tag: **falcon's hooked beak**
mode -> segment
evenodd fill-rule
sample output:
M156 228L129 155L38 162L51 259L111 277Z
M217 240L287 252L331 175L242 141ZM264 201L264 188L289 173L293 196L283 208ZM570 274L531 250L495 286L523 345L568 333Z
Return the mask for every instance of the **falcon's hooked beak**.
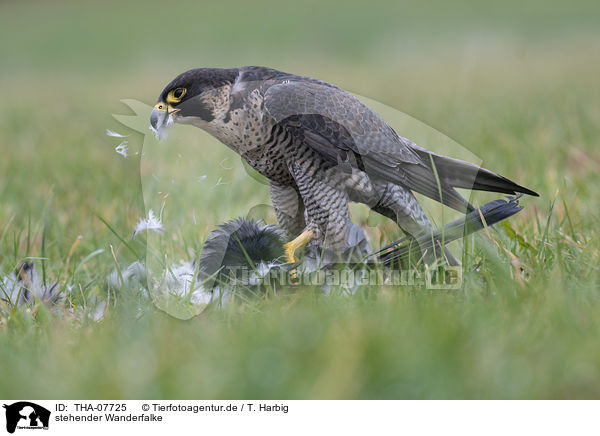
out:
M151 113L150 118L151 129L157 138L161 140L166 138L167 134L167 130L175 121L176 114L181 109L174 109L171 105L160 102L156 104Z

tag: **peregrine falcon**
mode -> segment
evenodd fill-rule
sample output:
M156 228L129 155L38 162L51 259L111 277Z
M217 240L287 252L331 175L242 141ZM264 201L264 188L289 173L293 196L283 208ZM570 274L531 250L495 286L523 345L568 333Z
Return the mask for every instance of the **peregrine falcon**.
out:
M280 225L293 240L285 245L287 261L296 261L296 251L314 239L338 253L344 250L351 223L348 202L358 202L391 219L408 235L418 235L431 230L433 226L412 192L419 193L464 213L474 211L473 206L457 192L455 187L511 194L524 193L535 196L539 195L495 173L467 162L435 154L398 135L381 117L351 94L334 85L312 78L295 75L264 67L248 66L228 69L202 68L189 70L174 78L162 91L150 117L151 127L158 137L163 137L172 123L190 124L205 130L240 155L254 169L269 179L272 202Z

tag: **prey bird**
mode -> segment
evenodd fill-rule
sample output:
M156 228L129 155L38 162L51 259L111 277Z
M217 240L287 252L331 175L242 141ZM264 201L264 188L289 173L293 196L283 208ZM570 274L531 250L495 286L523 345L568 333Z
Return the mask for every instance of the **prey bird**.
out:
M336 86L320 80L287 73L264 67L248 66L228 69L202 68L189 70L174 78L162 91L150 116L151 127L158 138L164 137L168 127L175 123L190 124L205 130L240 155L254 169L270 180L271 196L279 224L291 241L284 245L287 262L298 261L295 252L314 239L335 252L344 252L351 223L348 202L358 202L395 221L402 231L410 237L432 231L432 224L415 197L415 191L464 213L474 212L474 208L455 188L471 189L509 194L524 193L537 196L535 192L491 171L470 163L436 154L400 136L376 113L351 94ZM450 254L446 252L447 261L455 263Z

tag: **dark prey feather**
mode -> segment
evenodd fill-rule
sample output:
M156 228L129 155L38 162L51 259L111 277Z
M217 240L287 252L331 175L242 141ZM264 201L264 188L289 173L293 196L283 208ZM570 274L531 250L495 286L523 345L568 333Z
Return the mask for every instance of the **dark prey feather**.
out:
M254 268L262 262L273 262L284 254L283 244L285 239L283 231L276 226L266 225L259 221L252 221L242 218L238 218L221 225L209 235L205 244L197 266L199 279L204 280L221 270L226 276L231 267L241 267Z
M469 213L465 217L450 223L443 228L414 237L407 237L388 245L370 256L378 256L378 260L385 265L389 265L407 259L410 255L411 250L437 250L441 245L443 240L445 244L464 237L480 230L486 226L490 226L518 213L523 207L519 205L520 196L510 197L506 200L501 199L490 202L479 208Z

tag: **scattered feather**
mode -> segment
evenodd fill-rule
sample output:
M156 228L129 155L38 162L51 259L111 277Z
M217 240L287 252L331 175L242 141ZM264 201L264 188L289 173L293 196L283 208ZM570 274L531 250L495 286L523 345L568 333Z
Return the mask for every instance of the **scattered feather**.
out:
M164 233L164 228L162 224L162 220L161 216L157 217L151 208L148 213L148 218L144 218L140 219L134 230L134 237L139 233L144 230L152 230L158 233Z
M27 262L21 265L17 270L6 276L0 282L0 298L10 301L14 306L21 306L27 304L32 304L35 300L35 296L43 302L50 305L54 305L59 304L63 298L58 282L44 285L36 269L35 264Z
M115 268L106 278L108 286L112 289L120 289L124 287L137 290L145 290L146 276L146 271L145 264L139 261L135 261L126 268L120 272Z
M97 301L90 314L88 315L96 322L98 322L102 320L106 311L108 305L106 300L101 300Z
M129 136L131 135L124 135L111 130L107 128L106 131L106 135L111 137L124 138Z
M189 294L193 283L198 286L198 282L194 280L194 270L191 264L182 260L177 264L170 267L166 273L166 286L171 294L183 297Z
M120 143L115 149L116 152L126 158L128 157L128 141L124 141Z
M205 305L219 298L221 304L223 304L229 299L229 292L221 293L218 289L210 291L205 288L200 280L194 278L196 271L194 264L182 260L177 264L172 266L167 270L166 281L163 285L171 294L181 297L190 297L190 303L197 305Z
M195 268L193 264L180 259L179 263L169 265L163 273L163 281L152 286L151 293L167 292L172 295L182 298L189 298L191 303L195 305L205 305L219 298L221 307L228 300L231 293L228 289L221 292L216 286L212 291L206 290L200 280L194 280ZM152 271L148 272L144 263L137 260L120 272L116 268L105 278L110 289L118 290L141 291L146 298L150 298L150 293L147 288L148 283L153 282L147 279L153 276ZM102 307L98 316L92 316L96 320L101 319L104 308Z

